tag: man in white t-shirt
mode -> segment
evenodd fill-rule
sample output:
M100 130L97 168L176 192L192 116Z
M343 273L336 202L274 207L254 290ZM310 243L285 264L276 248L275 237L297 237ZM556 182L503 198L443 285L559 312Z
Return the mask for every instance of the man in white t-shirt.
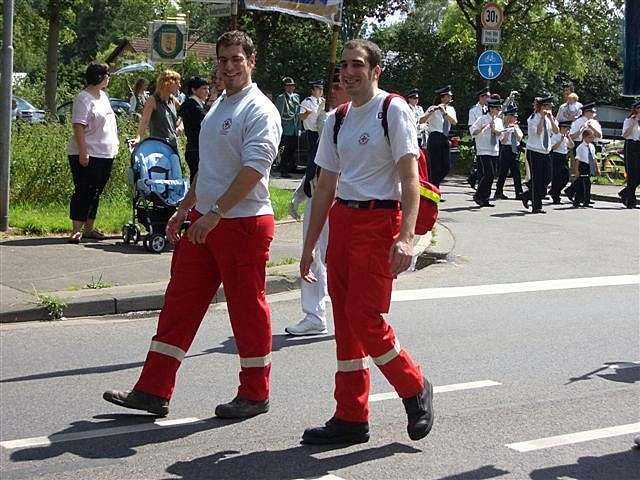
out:
M300 117L302 121L308 145L307 159L307 163L314 160L319 137L317 125L317 120L319 107L322 101L323 85L323 81L314 81L312 84L311 95L303 100L300 105Z
M157 329L139 379L132 391L106 391L104 399L124 407L147 411L162 416L166 416L178 369L190 346L211 301L222 282L240 361L240 385L236 396L230 403L218 405L215 412L218 417L227 418L251 417L268 411L271 349L271 319L265 293L266 260L274 231L273 212L268 192L269 171L277 152L282 130L277 109L252 81L252 72L255 65L255 49L252 41L245 32L231 31L222 35L217 41L217 58L226 91L212 106L202 122L199 140L200 162L195 184L167 225L167 235L176 245L171 268L171 275ZM182 225L188 219L191 223L185 235L181 235Z
M286 334L295 335L319 335L327 333L326 307L327 285L326 252L328 237L328 224L325 223L314 251L314 260L310 268L317 281L312 283L301 280L301 305L304 317L295 324L285 327ZM310 220L313 201L313 195L319 171L315 165L315 156L307 166L304 177L295 191L289 206L289 211L294 218L298 219L298 213L299 205L306 202L303 219L303 242L307 235ZM335 108L339 105L350 101L344 89L340 83L339 68L335 68L329 98L322 100L316 121L316 126L321 134L329 113L335 112ZM327 102L330 112L325 112L325 102Z
M315 245L328 215L331 234L327 251L328 288L332 303L335 330L337 362L334 396L337 402L335 414L324 426L305 430L301 441L311 444L361 443L369 441L368 413L369 378L368 357L372 359L402 398L408 417L407 431L413 441L425 437L431 429L433 421L432 399L433 389L409 355L400 345L392 328L382 316L389 311L393 278L410 266L412 258L414 230L418 210L419 190L417 157L419 153L414 116L405 101L398 98L392 100L388 109L388 139L382 125L382 109L387 93L378 89L382 55L378 46L366 40L353 40L346 43L342 55L340 79L352 101L336 136L336 114L330 114L321 137L315 163L322 169L314 195L310 224L304 244L300 266L301 276L306 281L316 281L310 270Z

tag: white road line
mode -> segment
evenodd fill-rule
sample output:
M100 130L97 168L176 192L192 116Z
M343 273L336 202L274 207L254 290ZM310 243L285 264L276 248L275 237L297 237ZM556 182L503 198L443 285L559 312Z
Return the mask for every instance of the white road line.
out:
M489 380L485 380L483 381L479 381L446 385L434 387L434 393L443 393L455 391L481 388L501 385L501 383ZM369 401L373 402L399 398L396 392L389 392L387 393L374 394L369 396Z
M633 285L640 284L640 275L618 275L612 276L561 279L515 283L493 284L457 287L446 287L409 290L397 290L392 293L392 301L397 302L462 297L516 293L557 290L586 288L608 286Z
M344 480L343 478L333 475L329 474L321 477L316 477L305 479L293 479L296 480Z
M205 421L198 418L192 417L169 420L157 420L152 423L115 427L79 432L63 433L46 436L27 438L0 442L0 447L7 449L27 448L32 447L48 446L57 443L96 438L162 429L182 425L199 423ZM492 381L487 380L481 381L447 385L434 387L434 392L438 393L494 386L502 384ZM370 401L379 401L389 399L398 398L396 392L380 394L370 396ZM329 476L321 477L324 480L343 480L338 477Z
M48 446L56 443L110 436L161 429L188 424L191 424L203 422L203 420L193 417L169 420L157 420L153 423L115 427L79 432L56 434L46 437L37 437L0 442L0 446L6 449L11 449L41 446Z
M640 432L640 422L631 424L617 426L580 432L569 434L543 438L535 440L509 444L504 446L519 452L526 452L589 441Z

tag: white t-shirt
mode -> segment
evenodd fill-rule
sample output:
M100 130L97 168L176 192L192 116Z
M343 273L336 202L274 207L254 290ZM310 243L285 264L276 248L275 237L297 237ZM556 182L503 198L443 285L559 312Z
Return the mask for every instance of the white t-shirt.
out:
M438 132L443 133L444 119L444 114L442 111L438 110L429 117L428 122L428 129L429 133L434 132ZM448 105L444 108L446 108L447 115L457 121L456 112L454 108Z
M250 167L262 175L261 179L246 197L224 214L225 218L234 218L273 214L268 188L269 174L272 163L276 156L282 132L280 117L275 105L262 93L255 83L228 97L225 93L216 100L203 120L199 137L200 160L196 188L196 209L201 213L205 214L212 209L220 197L224 194L243 167Z
M590 163L589 158L589 153L591 150L591 154L595 160L596 157L595 146L591 143L582 142L576 149L575 158L581 162L588 164Z
M565 121L575 121L581 113L582 103L578 102L570 103L567 102L562 104L559 108L558 112L557 117L558 122Z
M476 105L469 110L469 118L468 122L469 128L470 134L471 132L471 127L475 122L480 117L485 114L484 109L484 107L478 103Z
M412 111L404 100L395 97L391 102L387 112L389 139L385 137L381 119L383 102L388 93L381 91L368 102L360 107L350 106L339 132L337 146L333 140L333 131L335 123L335 113L330 114L322 133L316 158L316 164L329 171L340 174L337 189L337 196L343 199L360 201L376 199L385 200L401 200L401 187L396 165L400 158L408 154L418 155L419 151L415 121Z
M565 135L563 135L560 133L556 133L552 135L551 139L552 151L562 154L568 154L568 140ZM558 146L554 148L553 146L560 141L562 142Z
M581 116L571 124L570 134L574 140L578 142L582 141L582 133L576 138L573 137L584 128L584 126L589 120L589 128L597 132L602 136L602 129L600 123L594 118L590 120L585 117L586 116Z
M511 145L511 136L514 135L516 136L516 145L518 145L523 137L523 133L519 125L509 127L505 127L505 128L500 138L501 143L505 145ZM504 120L503 123L504 125Z
M545 134L544 130L538 136L537 129L541 119L541 115L539 113L535 113L527 119L528 128L527 150L535 151L544 154L549 154L552 147L551 137L553 133L553 123L549 116L544 117L547 129L547 133L548 143L545 149L543 138Z
M640 141L640 124L636 121L629 117L630 118L625 119L623 125L623 132L633 125L635 124L631 131L630 135L627 135L626 139L631 140Z
M499 142L501 134L504 130L502 119L496 116L493 120L494 122L496 132L494 136L491 127L486 128L474 136L476 143L477 154L480 155L499 156ZM470 128L470 130L474 132L490 124L493 118L488 114L485 114L476 120Z
M302 122L305 130L317 131L317 125L318 109L322 99L312 96L306 98L301 102L300 107L300 113L303 113L307 111L311 112Z
M86 90L82 90L74 99L72 110L72 123L84 125L85 140L88 156L103 158L114 158L118 152L119 143L117 131L116 117L111 107L108 96L101 90L98 99ZM68 149L69 155L79 155L79 148L74 134L69 140Z

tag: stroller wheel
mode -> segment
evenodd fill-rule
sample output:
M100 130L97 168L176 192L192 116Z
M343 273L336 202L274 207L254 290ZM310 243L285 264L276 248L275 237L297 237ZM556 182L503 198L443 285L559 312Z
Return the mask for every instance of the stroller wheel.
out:
M145 238L146 246L149 251L155 253L159 253L163 252L166 246L166 240L163 234L157 233L153 233Z
M132 234L131 229L129 224L123 226L122 231L122 238L125 245L129 245L132 241Z

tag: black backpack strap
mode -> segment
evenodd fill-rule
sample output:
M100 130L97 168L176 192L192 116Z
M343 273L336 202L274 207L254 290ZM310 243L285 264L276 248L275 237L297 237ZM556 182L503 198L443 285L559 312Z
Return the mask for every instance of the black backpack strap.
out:
M338 136L341 126L348 111L350 104L349 102L341 104L337 108L335 114L335 121L333 129L333 142L337 145Z

